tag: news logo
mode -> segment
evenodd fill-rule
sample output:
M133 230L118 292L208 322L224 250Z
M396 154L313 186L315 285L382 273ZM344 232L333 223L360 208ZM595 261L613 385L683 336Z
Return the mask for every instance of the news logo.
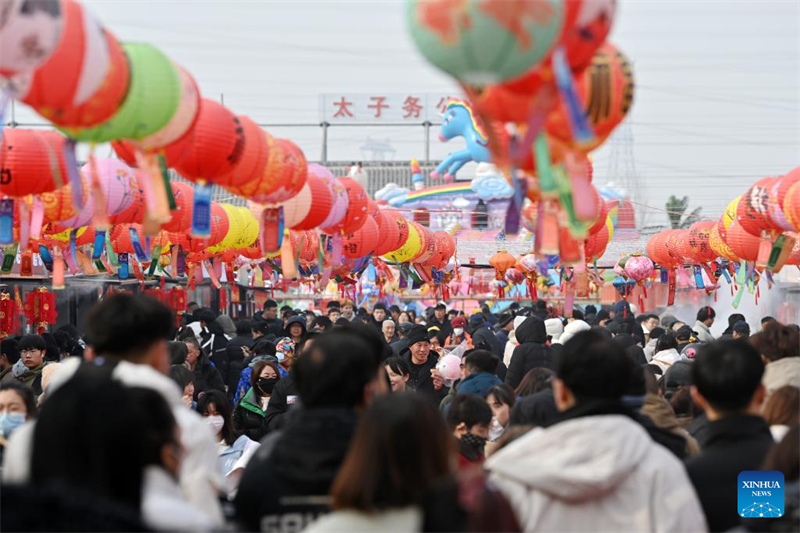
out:
M783 516L784 510L784 476L782 472L776 471L742 471L738 477L738 514L745 518L777 518Z

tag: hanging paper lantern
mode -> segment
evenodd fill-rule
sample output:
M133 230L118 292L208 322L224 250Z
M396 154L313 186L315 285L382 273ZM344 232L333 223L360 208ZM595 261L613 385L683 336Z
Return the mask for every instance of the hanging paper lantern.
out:
M349 199L346 188L343 183L336 179L331 179L328 184L332 192L332 205L329 213L325 220L320 224L320 228L327 233L331 233L336 225L340 223L346 215L349 203ZM327 231L329 228L331 231Z
M710 231L709 240L709 246L714 253L719 257L733 261L739 261L739 259L726 242L720 233L719 226L715 225Z
M170 240L175 244L180 245L186 252L197 253L204 252L205 250L218 244L223 240L227 233L229 228L229 220L226 212L219 203L211 201L211 229L210 236L206 238L199 238L183 233L170 233Z
M345 256L352 258L358 258L365 257L373 252L378 242L378 226L371 217L366 217L365 221L361 228L350 234L345 235L343 239L343 252Z
M76 215L77 211L74 205L71 189L72 185L68 182L66 185L52 192L44 193L40 195L44 208L44 222L59 222L70 218ZM88 183L84 179L84 191L88 187Z
M99 182L106 199L106 212L111 216L120 213L130 207L135 195L136 182L133 170L125 164L117 159L103 158L97 158L96 167ZM84 176L91 176L92 166L88 163L80 170Z
M184 178L194 181L204 180L214 182L219 177L228 173L235 167L241 156L244 145L244 131L238 118L229 110L213 100L203 99L197 119L190 133L176 143L167 147L167 163Z
M489 259L489 264L495 268L496 274L496 279L502 280L508 269L513 267L516 263L516 258L504 250L492 255Z
M601 227L601 229L592 234L584 241L585 255L586 260L590 262L600 258L604 253L610 241L613 237L613 223L610 216L607 216L605 225Z
M654 271L654 264L652 260L644 256L630 256L625 264L625 275L629 278L637 282L642 281L650 277Z
M683 242L687 237L689 231L681 229L679 230L672 230L668 232L665 242L665 246L670 260L665 265L675 267L685 264L686 259L682 254L680 249Z
M785 202L788 192L795 184L800 182L800 167L797 167L786 175L776 179L769 194L768 207L768 214L773 223L782 230L791 231L795 230L792 224L787 220L784 209Z
M59 161L59 156L48 141L45 132L13 128L5 128L2 132L2 143L0 149L0 194L15 197L52 191L56 189L56 183L54 179L54 172L60 172ZM61 174L62 185L67 179L66 174Z
M412 262L416 264L424 264L434 257L435 251L436 241L434 233L427 228L415 222L410 222L416 226L415 227L420 236L421 240L420 251L412 258Z
M330 214L333 202L333 198L327 181L317 174L324 172L331 174L325 168L315 164L310 164L308 169L307 184L311 194L311 199L309 202L309 209L305 218L295 225L295 228L307 230L318 227ZM333 181L334 177L330 174L330 180Z
M392 211L388 210L379 210L375 218L378 228L379 236L378 243L375 250L375 255L384 255L402 246L397 244L400 238L400 230L398 226L395 222L395 218L391 215Z
M737 220L728 228L727 233L726 241L732 252L741 259L747 261L755 261L758 256L760 242L760 238L746 231L743 226Z
M785 218L795 231L800 231L800 181L791 186L787 192L786 195L783 206Z
M305 184L298 194L289 200L280 204L283 208L284 218L284 225L289 228L294 229L305 220L311 209L313 201L310 184L307 179Z
M145 245L146 240L142 226L139 224L120 224L114 226L111 230L108 236L110 240L114 252L118 254L122 253L135 254L135 249L131 237L131 228L135 231L143 250Z
M402 245L393 251L385 255L388 260L398 263L406 263L408 262L419 253L421 245L421 238L415 227L411 224L406 224L403 226L407 229L406 240Z
M723 212L723 214L719 221L719 226L720 232L726 231L730 226L733 221L736 220L737 215L738 205L741 200L741 196L737 196L728 204Z
M239 209L242 225L240 239L235 245L237 249L251 246L257 241L259 233L259 224L257 219L252 215L248 209L239 206Z
M633 102L634 82L632 67L629 60L615 47L609 43L605 43L595 54L591 64L577 80L577 90L586 111L586 115L594 131L595 139L591 143L579 145L573 141L566 107L561 102L548 117L546 129L551 135L562 142L583 152L588 152L598 147L625 118Z
M162 230L169 232L185 232L190 228L192 215L194 191L190 185L181 182L171 181L170 185L176 205L176 209L172 210L170 220L161 225Z
M521 283L525 281L525 274L516 268L512 267L507 270L505 275L505 279L513 284L517 284Z
M213 254L220 253L228 249L235 249L242 237L242 232L244 228L245 220L239 208L230 204L221 203L220 206L225 213L228 221L227 229L223 238L216 244L208 247L207 251Z
M413 0L408 2L407 19L413 40L424 56L440 69L467 83L481 85L510 79L521 75L544 59L558 38L564 19L564 6L562 0L546 0L490 1L468 0L457 2L442 0Z
M742 196L738 204L736 214L736 219L743 230L755 236L760 237L762 231L771 231L780 230L781 228L773 223L768 214L769 193L776 178L763 178L750 187L746 193Z
M339 178L338 180L345 190L347 195L347 208L344 216L337 224L322 228L325 233L335 233L340 232L346 234L355 232L364 224L367 218L367 204L369 200L366 192L360 184L351 178Z
M179 77L175 66L162 52L148 44L138 43L125 43L123 47L129 60L130 73L130 82L127 94L123 103L110 119L94 127L82 129L62 128L69 136L80 141L101 143L117 139L141 139L154 133L166 125L177 110L181 89Z
M308 165L302 150L289 140L267 137L268 149L268 160L260 179L252 181L258 185L257 191L253 194L248 196L259 203L278 203L286 201L298 194L304 185L307 177Z
M239 160L232 169L216 178L215 183L234 191L245 184L259 180L264 171L269 155L267 139L261 127L246 116L238 116L244 136L244 143Z
M132 193L132 200L130 206L123 211L115 215L109 216L109 222L113 224L131 223L142 224L146 208L143 181L149 178L144 175L142 171L133 168L133 181L130 182L129 186ZM89 189L84 187L85 191Z
M685 239L689 249L686 255L698 263L706 263L714 260L717 255L710 247L709 242L711 230L717 223L710 221L702 221L692 224L689 228L688 239Z
M67 109L80 106L87 102L101 86L108 71L110 54L107 40L102 28L84 6L72 0L60 0L63 11L63 31L58 46L49 58L32 73L15 78L12 83L15 93L20 100L34 108L41 109L44 116L49 119L57 117Z
M8 77L31 72L49 59L58 47L62 39L63 28L65 23L65 10L62 2L57 1L34 3L17 0L3 2L2 24L0 26L0 76Z

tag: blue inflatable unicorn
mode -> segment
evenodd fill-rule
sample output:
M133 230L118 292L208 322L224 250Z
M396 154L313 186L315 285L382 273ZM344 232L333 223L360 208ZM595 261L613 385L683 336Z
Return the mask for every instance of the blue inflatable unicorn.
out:
M470 161L481 162L492 162L491 154L488 148L488 138L468 102L451 98L446 105L443 117L443 121L439 137L443 143L455 137L463 137L467 145L466 149L449 154L430 175L432 179L438 179L444 172L444 181L449 182L453 181L458 170Z

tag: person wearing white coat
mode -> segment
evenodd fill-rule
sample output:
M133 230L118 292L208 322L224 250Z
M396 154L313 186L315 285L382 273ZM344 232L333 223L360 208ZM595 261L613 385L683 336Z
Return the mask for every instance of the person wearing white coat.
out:
M653 356L650 363L658 366L662 371L662 376L675 362L683 360L677 349L678 345L675 335L671 332L663 335L659 338L656 344L655 354Z
M625 352L597 332L580 332L563 347L558 373L553 385L554 400L563 420L547 428L536 428L495 453L484 464L490 480L510 501L525 531L707 531L706 521L697 496L682 464L672 453L652 440L645 429L625 412L620 400L626 389L631 369Z
M505 345L503 361L507 368L510 363L514 350L520 344L516 339L516 329L524 322L526 317L522 316L518 316L514 318L513 326L515 326L509 334L509 339Z

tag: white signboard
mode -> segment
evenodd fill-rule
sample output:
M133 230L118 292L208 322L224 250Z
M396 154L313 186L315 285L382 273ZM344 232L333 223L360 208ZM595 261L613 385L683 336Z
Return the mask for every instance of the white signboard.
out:
M351 123L399 123L420 124L424 122L439 123L447 101L452 96L444 93L388 94L375 93L371 94L363 93L333 93L320 95L320 114L321 120L332 124Z

